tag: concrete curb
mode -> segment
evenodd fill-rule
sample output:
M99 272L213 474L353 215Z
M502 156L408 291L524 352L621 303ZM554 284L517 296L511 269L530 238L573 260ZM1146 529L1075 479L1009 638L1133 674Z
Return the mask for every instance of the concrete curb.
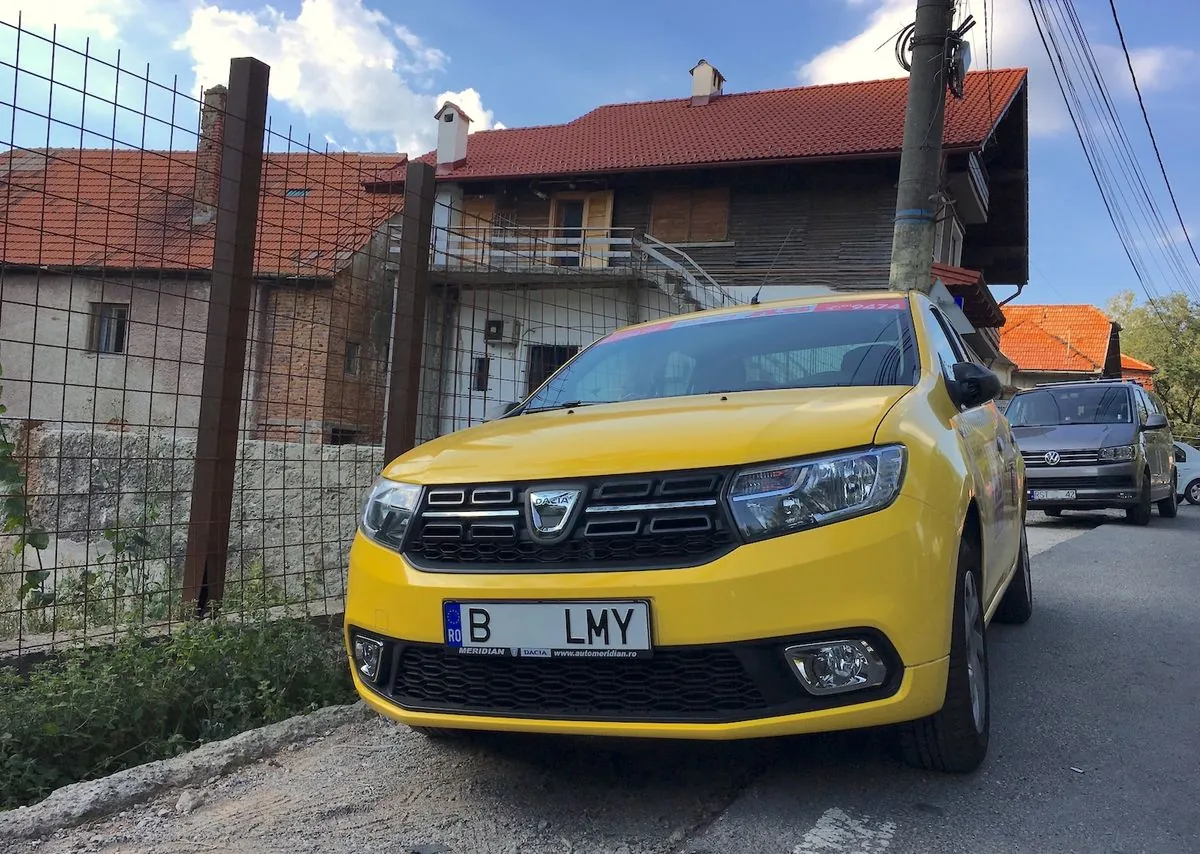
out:
M166 789L195 784L274 754L291 743L325 733L344 724L374 716L374 712L360 701L349 705L326 707L270 725L241 733L224 740L206 744L179 756L130 768L100 779L75 783L56 790L38 804L0 812L0 840L26 840L45 837L60 829L74 827L96 818L120 812Z

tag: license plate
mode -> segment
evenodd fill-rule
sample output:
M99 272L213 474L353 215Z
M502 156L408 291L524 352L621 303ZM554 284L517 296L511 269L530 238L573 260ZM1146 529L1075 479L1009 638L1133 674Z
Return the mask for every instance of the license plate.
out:
M1030 491L1030 496L1032 500L1076 500L1076 490L1072 489L1035 489Z
M536 658L571 657L626 658L648 657L652 650L649 625L649 606L646 601L485 602L444 602L443 608L445 645L451 653Z

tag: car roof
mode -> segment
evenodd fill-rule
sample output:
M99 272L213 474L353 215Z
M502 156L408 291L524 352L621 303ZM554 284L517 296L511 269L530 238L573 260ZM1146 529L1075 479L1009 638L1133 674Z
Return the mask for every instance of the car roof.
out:
M1128 387L1140 384L1133 380L1114 378L1112 379L1088 380L1053 382L1036 384L1033 388L1021 389L1015 393L1013 397L1032 392L1050 389L1059 389L1088 388L1118 385L1124 387Z

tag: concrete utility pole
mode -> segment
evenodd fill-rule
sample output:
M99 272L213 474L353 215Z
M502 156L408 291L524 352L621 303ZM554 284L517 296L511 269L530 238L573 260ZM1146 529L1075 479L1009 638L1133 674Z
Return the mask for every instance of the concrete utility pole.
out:
M947 46L952 27L955 0L918 0L912 40L912 54L897 200L889 285L894 289L930 292L937 206L936 195L939 189L947 80Z

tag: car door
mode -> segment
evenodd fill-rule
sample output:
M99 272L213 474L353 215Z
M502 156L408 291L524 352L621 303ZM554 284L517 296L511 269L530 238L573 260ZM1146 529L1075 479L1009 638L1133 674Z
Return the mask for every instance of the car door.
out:
M1162 488L1164 496L1168 495L1174 472L1173 461L1174 444L1168 418L1168 426L1162 429L1150 431L1150 440L1156 450L1156 454L1158 485ZM1151 412L1167 418L1165 408L1157 395L1145 389L1144 393Z
M1141 429L1139 439L1144 451L1146 464L1150 472L1150 481L1153 498L1158 499L1163 491L1169 477L1169 459L1164 443L1166 431ZM1140 427L1144 427L1149 416L1158 413L1152 397L1141 387L1134 384L1132 388L1140 418Z
M982 529L983 563L982 595L985 603L989 603L1004 574L1015 559L1015 552L1008 556L1006 511L1005 506L1008 501L1004 460L1004 441L998 429L1002 420L994 402L963 409L950 422L962 440L966 454L966 462L974 481ZM952 366L957 362L970 361L969 351L963 344L942 312L933 306L927 306L927 325L943 374L949 382L953 380Z

